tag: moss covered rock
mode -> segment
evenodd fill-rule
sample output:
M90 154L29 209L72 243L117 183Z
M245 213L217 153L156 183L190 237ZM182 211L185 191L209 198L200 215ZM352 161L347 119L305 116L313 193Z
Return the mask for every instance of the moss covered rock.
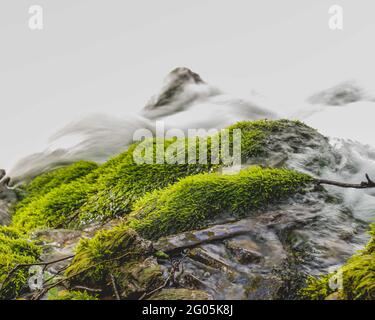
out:
M164 188L188 176L209 172L221 165L212 163L211 152L212 140L222 134L220 133L211 137L203 138L193 138L195 143L191 145L187 139L167 139L163 141L163 147L167 156L170 147L178 141L183 142L183 153L184 164L139 164L134 161L133 154L139 143L133 145L125 152L115 157L99 167L95 164L88 162L82 162L41 175L24 187L24 199L15 207L14 221L15 225L29 231L37 229L62 227L67 228L79 227L95 221L103 221L128 214L132 211L135 202L147 193ZM241 129L241 152L243 160L247 163L265 163L272 149L280 149L281 139L284 145L293 144L289 149L293 150L300 145L307 144L316 131L299 122L284 120L273 121L261 120L259 121L241 122L229 127L229 137L231 142L233 132L237 129ZM190 149L195 148L196 158L199 154L201 139L208 145L207 159L206 163L197 163L189 158ZM156 150L159 140L153 138L151 142L154 151L152 157L155 158Z
M239 218L249 215L256 210L262 209L271 204L279 202L303 190L311 180L309 176L293 171L281 169L263 169L259 167L251 167L235 175L205 174L189 177L165 189L151 193L145 196L136 203L128 225L146 238L154 239L171 234L204 227L213 219L224 215L228 215Z

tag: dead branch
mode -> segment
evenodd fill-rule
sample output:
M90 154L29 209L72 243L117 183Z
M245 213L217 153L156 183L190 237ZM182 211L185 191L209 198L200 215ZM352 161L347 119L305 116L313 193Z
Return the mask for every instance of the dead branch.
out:
M71 259L75 256L74 255L70 255L72 256L69 256L55 260L47 262L43 262L24 264L18 264L12 269L10 271L0 285L0 291L1 291L4 285L18 269L25 267L40 266L47 266L53 264L70 259Z
M161 285L157 288L149 292L145 292L139 299L139 300L143 300L149 298L149 297L165 288L171 281L174 285L175 283L175 278L176 272L178 272L180 268L180 264L182 266L182 270L181 273L183 273L183 266L182 261L186 258L187 254L186 252L179 260L171 261L171 266L168 277L166 279L162 285Z
M375 188L375 182L371 180L368 174L366 174L366 180L368 181L364 181L358 184L346 183L338 182L330 180L321 179L317 179L315 180L317 184L318 185L322 185L322 184L335 186L343 188L365 189L371 188Z
M83 290L93 292L102 292L102 290L100 289L96 289L83 286L75 286L71 289L76 290Z
M120 295L117 288L115 278L111 272L110 275L111 282L113 289L116 299L117 300L121 300Z

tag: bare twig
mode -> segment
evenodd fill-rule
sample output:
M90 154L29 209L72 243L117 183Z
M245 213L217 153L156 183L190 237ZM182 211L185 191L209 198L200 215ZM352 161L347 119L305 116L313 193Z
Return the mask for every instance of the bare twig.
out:
M111 283L113 288L113 289L116 299L117 300L121 300L116 284L115 278L111 272L110 274Z
M38 266L46 266L60 262L66 260L70 259L74 257L74 255L70 255L72 256L69 256L55 260L47 262L32 263L26 264L18 264L11 270L10 271L0 285L0 291L1 291L4 285L18 269L25 267Z
M125 253L125 254L112 258L101 261L82 270L68 277L62 279L53 284L50 285L38 291L32 298L32 300L38 300L46 293L51 289L63 283L64 282L69 280L85 272L102 264L122 259L131 254L127 253Z
M99 289L90 288L83 286L75 286L71 289L75 290L74 289L80 290L84 290L92 292L100 292L103 290Z
M359 184L355 184L338 182L334 181L321 179L317 179L315 180L318 185L324 184L329 185L331 185L344 188L365 189L371 188L375 188L375 182L371 180L368 174L366 174L366 177L367 181L364 181Z
M150 297L157 292L158 292L166 287L171 280L174 284L176 279L175 276L176 272L179 271L180 265L185 258L186 257L186 253L185 255L183 255L181 259L173 261L172 260L171 267L169 274L167 278L163 284L157 288L149 292L145 292L139 299L139 300L143 300L149 297ZM182 269L181 274L183 271L183 266L182 264Z

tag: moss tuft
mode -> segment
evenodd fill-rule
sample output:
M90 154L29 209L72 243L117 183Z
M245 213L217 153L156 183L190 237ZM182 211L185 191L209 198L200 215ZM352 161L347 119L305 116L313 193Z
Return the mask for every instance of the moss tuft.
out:
M98 300L98 299L97 295L94 295L85 291L72 291L64 290L60 291L51 289L48 293L48 300L81 300L79 301L88 300Z
M125 262L127 262L147 256L153 252L151 243L141 239L135 231L123 226L117 226L110 230L103 230L97 233L94 238L90 240L86 239L81 240L76 249L76 255L66 272L66 276L74 279L75 281L93 283L104 282L108 276L111 269L115 269Z
M98 167L96 163L85 161L80 161L71 165L64 167L42 174L34 179L29 183L25 185L20 187L21 190L22 200L17 204L16 209L19 209L26 206L29 203L41 197L49 192L54 189L64 184L69 183L87 175Z
M252 167L234 175L206 174L188 177L165 189L148 194L136 203L128 225L135 230L142 236L150 239L154 239L171 234L205 227L210 220L224 214L239 218L250 214L254 211L265 207L270 204L283 200L303 190L307 183L312 180L309 176L293 171L281 169L263 169L259 167Z
M13 217L12 225L28 232L36 229L55 228L68 228L73 221L77 216L81 207L85 202L94 189L92 184L89 183L83 178L68 184L64 184L54 189L45 195L38 198L28 204L28 205L17 210Z
M23 238L22 234L14 228L0 226L0 299L10 299L15 297L21 293L26 288L28 276L28 268L20 268L11 274L9 273L19 264L28 264L36 262L41 252L37 246L31 242Z

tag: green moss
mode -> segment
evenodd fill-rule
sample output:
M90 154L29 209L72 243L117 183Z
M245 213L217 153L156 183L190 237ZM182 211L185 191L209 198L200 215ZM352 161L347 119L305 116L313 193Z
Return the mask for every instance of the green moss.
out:
M272 141L280 138L280 134L295 131L300 132L301 139L309 140L311 136L317 132L300 121L280 120L275 121L273 120L258 120L256 121L245 121L239 122L229 127L230 137L235 129L241 129L241 150L242 160L246 162L254 158L267 156L267 154L272 146ZM306 135L306 129L310 130L310 135ZM303 134L301 129L304 129Z
M56 290L50 290L48 293L48 300L81 300L79 301L86 300L98 300L98 299L97 295L94 295L85 291L72 291L64 290L60 291Z
M35 263L40 253L40 249L31 242L23 238L21 233L15 229L1 226L0 231L0 299L9 299L13 298L22 292L25 288L27 284L28 274L28 268L20 268L14 272L9 276L12 269L19 264L24 264Z
M90 221L100 219L113 218L117 216L121 216L130 212L135 201L148 192L165 187L176 182L180 179L187 176L209 171L209 165L202 164L138 164L134 162L133 155L134 148L138 145L134 145L126 152L118 157L111 160L102 171L102 175L98 179L96 185L96 192L81 209L82 213L81 220ZM165 148L167 148L174 140L165 140ZM156 144L154 139L154 149Z
M229 214L238 218L248 215L254 211L265 207L270 204L286 199L296 193L301 192L311 179L309 176L288 170L280 169L262 169L258 167L252 167L234 175L206 174L188 177L165 189L148 194L136 203L128 225L146 238L155 239L166 235L204 227L208 224L209 220L217 217L222 214Z
M20 229L27 231L31 231L36 229L55 228L68 228L74 219L79 214L79 210L88 198L90 194L94 192L94 188L92 184L88 183L86 179L83 178L68 184L64 184L54 189L45 195L31 202L23 208L18 209L13 216L12 225Z
M325 275L319 278L310 278L305 289L302 290L301 294L303 298L317 300L325 299L337 290L337 292L341 299L346 299L350 300L354 299L365 300L375 300L375 243L375 226L372 226L372 230L371 232L372 238L371 240L365 249L349 259L347 263L339 269L337 273ZM336 289L330 287L330 280L337 277L341 277L342 288ZM336 284L336 279L332 281Z
M25 206L29 203L41 197L49 192L54 189L62 185L76 180L82 177L87 175L98 167L96 163L84 161L80 161L69 166L64 167L42 174L34 179L26 185L21 187L23 198L17 205L15 209L19 209Z
M66 276L71 277L80 282L96 283L105 281L111 269L115 269L120 266L126 261L128 262L149 255L152 251L152 247L150 243L145 241L139 237L135 231L121 225L109 230L103 230L97 233L94 238L90 240L86 239L81 240L76 249L76 255L66 272Z

